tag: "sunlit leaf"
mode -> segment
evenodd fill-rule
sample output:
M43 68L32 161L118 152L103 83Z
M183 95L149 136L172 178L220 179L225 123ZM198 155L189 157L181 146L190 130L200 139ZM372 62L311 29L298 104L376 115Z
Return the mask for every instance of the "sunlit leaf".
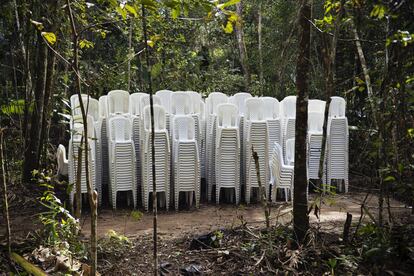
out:
M128 4L125 4L124 8L131 14L135 16L133 17L138 17L137 10L136 12L135 8Z
M229 34L233 32L233 24L229 21L227 21L226 26L223 26L224 31Z
M54 45L56 43L57 39L55 34L51 32L42 32L41 35L46 39L49 44Z

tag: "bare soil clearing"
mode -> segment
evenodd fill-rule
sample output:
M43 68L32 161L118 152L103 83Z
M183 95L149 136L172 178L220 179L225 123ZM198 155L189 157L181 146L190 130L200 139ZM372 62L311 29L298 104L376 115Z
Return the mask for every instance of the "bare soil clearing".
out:
M202 204L200 209L182 210L178 212L172 211L160 211L158 215L158 220L159 232L161 236L174 237L181 237L191 234L197 235L223 228L230 228L240 225L242 220L249 225L264 224L264 213L261 204L255 204L244 206L222 205L218 206L211 204ZM98 213L98 234L101 238L110 230L129 236L138 236L144 234L152 233L152 213L144 213L140 221L138 221L130 216L132 210L109 210L105 209ZM332 205L323 205L321 212L320 221L323 225L325 222L330 226L335 226L342 227L345 220L347 212L352 213L354 223L359 219L360 213L360 205L366 195L362 193L350 193L348 194L340 194L335 197ZM283 224L291 221L291 204L278 202L272 206L271 218L274 224L277 216L279 223ZM391 205L393 213L397 215L411 212L404 204L391 199ZM372 206L377 206L378 198L374 195L370 195L366 204L368 209L375 215L378 210ZM88 214L84 214L84 218L82 221L82 231L87 236L89 232L90 223ZM317 221L316 217L311 214L311 221Z

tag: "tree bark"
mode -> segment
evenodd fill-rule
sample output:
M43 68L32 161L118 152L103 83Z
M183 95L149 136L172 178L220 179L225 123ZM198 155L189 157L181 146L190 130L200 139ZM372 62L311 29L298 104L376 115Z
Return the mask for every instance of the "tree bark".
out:
M32 171L39 168L39 162L40 138L40 131L43 115L43 111L45 88L46 77L47 71L47 47L40 33L38 35L38 46L37 65L36 72L37 74L35 92L35 100L33 108L33 112L31 113L30 136L28 140L28 144L25 150L24 162L23 169L23 183L32 183Z
M264 77L263 66L263 62L262 43L262 4L260 1L258 9L258 42L259 62L259 72L260 90L262 95L263 95Z
M11 252L11 231L8 204L7 182L6 176L4 160L3 149L3 137L4 131L5 129L0 128L0 182L2 182L3 196L3 209L4 217L6 224L7 249L10 256Z
M18 9L17 0L13 0L14 12L15 19L16 23L16 28L18 35L19 46L20 48L22 60L24 71L25 85L24 83L25 89L25 100L23 120L23 138L24 136L23 144L24 142L23 149L27 148L26 147L26 143L28 136L28 129L29 131L28 123L30 102L32 91L32 82L29 62L27 58L27 54L24 42L20 23L20 19Z
M250 86L251 80L250 72L249 70L247 52L245 43L244 39L244 35L242 19L243 8L241 0L240 2L236 4L236 12L238 16L238 20L235 25L235 31L239 50L240 56L240 61L244 75L245 84L245 88L248 92Z
M155 127L154 123L153 92L152 87L151 66L149 56L150 52L147 41L148 34L147 34L146 11L145 6L146 5L142 4L142 22L144 38L147 75L148 77L148 88L150 96L150 108L151 130L151 149L152 171L152 184L153 188L152 193L153 215L153 247L154 269L154 275L158 276L158 243L157 220L157 195L156 186L155 147Z
M299 21L299 51L296 69L296 86L297 94L296 113L295 136L295 155L294 178L293 224L297 242L300 243L304 242L309 226L309 222L307 202L307 184L306 147L308 96L308 79L310 60L310 24L311 8L308 0L303 0L300 8Z
M90 238L91 270L91 275L97 275L97 204L98 206L97 197L97 192L93 189L92 185L91 176L89 169L89 148L88 137L87 111L89 103L89 99L86 108L83 102L81 94L81 81L79 69L79 57L78 46L79 36L77 31L75 22L74 17L72 11L70 0L67 0L67 6L70 22L72 34L73 50L73 69L75 72L75 85L76 93L79 98L79 103L81 111L83 123L84 155L85 165L85 172L86 182L88 193L89 202L91 210L91 233Z
M326 94L326 103L324 115L323 133L321 147L321 151L318 176L322 180L322 184L330 185L330 183L324 183L323 177L323 173L325 156L326 140L327 136L327 126L329 113L329 109L331 101L331 97L335 94L335 76L336 54L337 43L340 29L340 25L344 12L344 7L345 1L341 0L339 9L338 14L335 20L334 26L334 30L332 39L329 43L328 34L324 33L322 34L322 38L324 42L323 57L325 72Z

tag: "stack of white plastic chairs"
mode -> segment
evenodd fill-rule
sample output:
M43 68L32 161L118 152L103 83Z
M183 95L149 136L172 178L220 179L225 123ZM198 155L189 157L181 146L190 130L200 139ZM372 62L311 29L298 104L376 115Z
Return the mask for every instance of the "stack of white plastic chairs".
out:
M282 135L281 130L280 110L279 106L279 102L276 98L270 97L261 97L264 104L264 117L267 123L268 133L269 153L269 157L272 153L273 148L272 146L275 142L281 144Z
M244 138L245 144L246 168L245 199L247 204L250 204L252 188L258 188L259 186L254 157L253 159L252 149L258 154L259 160L259 167L261 183L266 192L267 198L269 198L269 178L268 137L267 124L263 114L264 104L260 98L250 98L246 100L246 111L244 120Z
M228 103L228 97L224 94L220 92L213 92L208 95L206 102L206 157L206 165L207 171L206 171L208 190L208 201L211 201L212 197L213 186L215 185L216 176L215 175L216 172L215 167L215 154L216 132L217 106L222 103Z
M219 104L217 108L216 135L215 161L216 177L216 203L219 204L221 188L231 188L235 193L235 203L239 205L241 192L240 189L240 144L238 114L237 106L233 104L228 103L226 104Z
M101 174L101 188L109 186L110 179L109 178L109 164L108 141L108 130L107 128L108 112L107 95L99 97L99 118L96 129L97 137L99 141L97 152L97 159L100 164L102 173ZM101 200L103 195L100 195Z
M166 115L164 107L157 104L153 106L154 112L154 132L155 154L156 192L159 193L163 193L162 201L164 201L167 210L169 209L170 189L170 154L171 156L169 134L166 128ZM142 142L143 141L141 154L142 166L142 192L143 204L146 211L149 207L149 195L153 190L152 159L151 136L151 121L150 106L147 105L144 109L143 123L144 121Z
M136 178L136 165L135 148L132 139L132 131L131 120L129 112L129 93L126 91L119 90L109 91L107 99L109 117L108 124L109 135L108 139L109 161L109 165L110 185L109 189L110 195L110 201L114 209L116 209L117 199L117 193L123 191L132 191L133 204L136 208L137 197Z
M166 115L166 128L169 133L170 133L170 122L171 104L171 94L174 92L170 90L159 90L161 91L157 91L155 94L160 100L160 104L164 107Z
M69 142L68 159L68 169L69 183L73 185L73 188L70 194L70 202L73 204L74 195L76 191L76 182L78 178L77 173L80 168L81 172L80 178L81 182L81 193L87 193L86 176L86 170L84 146L83 146L81 141L88 144L88 159L89 179L93 189L95 189L96 177L95 169L96 153L96 140L94 123L94 119L92 115L87 115L88 132L85 138L84 136L84 128L79 98L77 94L70 97L71 109L71 115L72 115L70 124L71 132L71 138ZM82 95L81 98L85 108L85 110L91 98L86 95ZM79 149L82 144L81 168L78 167Z
M190 94L186 92L174 92L171 96L171 113L170 118L171 122L172 142L172 153L173 175L174 183L173 187L174 191L174 197L175 209L178 210L179 204L179 196L180 192L186 192L188 197L189 203L191 205L193 197L193 193L195 194L196 206L198 209L200 198L200 162L198 144L195 135L195 122L192 113L192 103Z
M331 185L331 180L335 179L344 181L344 188L345 192L348 192L348 144L349 140L348 125L348 121L345 115L346 103L344 99L340 97L331 97L331 101L329 109L329 113L327 129L326 157L325 161L324 178L324 184ZM339 187L340 191L343 187Z
M279 143L274 143L271 157L270 166L272 173L272 194L271 198L274 203L277 197L277 193L280 188L284 191L285 201L287 202L289 198L289 190L292 199L293 197L294 168L294 155L294 139L290 139L287 141L288 147L287 147L289 159L289 163L286 163L283 157L283 152L282 148ZM291 158L293 154L293 159Z
M240 182L242 186L245 184L245 152L246 154L244 139L244 120L246 109L246 105L245 100L252 97L251 94L244 92L239 92L229 98L229 102L236 105L238 107L239 115L239 123L240 143L240 147L241 151L240 154L241 158L240 165L240 172L241 176L240 178Z
M307 167L308 179L319 179L318 175L319 171L320 160L322 139L323 139L323 128L325 108L325 101L312 99L308 103L308 120L307 143Z
M295 137L295 130L296 108L296 96L287 96L281 101L282 123L282 143L283 153L284 159L286 156L286 141Z
M134 143L135 154L136 160L136 169L137 189L138 193L142 190L141 183L141 147L140 149L141 143L140 137L141 131L141 126L142 122L141 113L141 98L147 94L137 92L139 93L134 93L130 95L129 100L129 112L131 116L132 132L132 139Z

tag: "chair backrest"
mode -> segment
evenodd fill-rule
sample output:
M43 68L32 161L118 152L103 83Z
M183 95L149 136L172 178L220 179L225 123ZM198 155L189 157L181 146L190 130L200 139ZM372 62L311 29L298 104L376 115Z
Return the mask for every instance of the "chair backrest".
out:
M213 92L209 94L206 101L207 114L216 114L217 112L217 106L222 103L227 103L228 101L228 97L224 93L218 92Z
M129 92L122 90L113 90L108 93L107 103L108 101L108 113L111 117L114 114L124 114L129 112Z
M150 105L150 96L149 94L145 94L140 97L140 109L139 107L140 115L143 116L144 116L144 111L145 107ZM153 96L153 104L156 105L161 105L161 100L158 96L154 95Z
M94 121L98 121L100 116L99 105L99 101L93 98L90 98L89 103L88 110L88 114L89 114L93 117Z
M173 130L174 128L174 140L194 140L195 138L195 123L194 119L190 116L180 115L176 115L178 116L174 116L173 125L174 125Z
M77 94L75 94L70 97L71 112L72 116L81 115L81 110L79 98ZM81 94L81 97L86 111L86 107L88 100L88 98L91 99L91 97L85 94Z
M252 95L246 92L241 92L234 94L229 101L229 102L234 104L238 107L239 113L240 115L244 115L246 111L246 107L245 100L249 98L252 98Z
M147 95L147 94L139 92L135 93L134 93L129 96L129 113L132 115L140 115L140 107L141 97Z
M295 118L296 116L296 96L287 96L282 100L281 105L282 117L289 118Z
M111 140L111 141L116 142L129 141L131 138L131 124L130 119L126 118L122 116L115 116L109 119L109 136Z
M165 108L166 113L169 114L171 110L171 94L174 92L170 90L160 90L155 93L155 95L159 97L161 101L161 105Z
M73 119L73 125L72 132L73 130L73 135L72 137L76 140L80 140L83 134L83 128L84 130L83 123L83 118L80 116L78 116ZM96 138L95 133L94 122L94 118L90 115L88 115L87 118L88 135L88 139L94 139Z
M201 99L199 105L200 103L200 118L203 120L205 120L205 104L204 100Z
M332 117L345 117L346 103L345 99L341 97L333 96L332 98L331 96L331 101L329 109L329 116Z
M276 98L270 97L263 97L261 98L264 104L264 111L263 111L265 120L266 119L274 119L279 118L279 102Z
M293 165L293 164L295 160L295 139L293 138L286 140L286 155L287 165Z
M188 93L180 91L172 93L171 98L171 114L178 115L188 115L192 113L192 104L191 95Z
M263 101L259 98L255 97L256 98L250 98L246 99L246 107L245 120L256 121L260 121L264 119L263 115L264 105Z
M100 118L107 118L108 116L108 111L107 96L105 95L106 96L101 96L99 99L99 112Z
M325 111L326 102L321 100L316 99L312 99L308 101L308 111L309 113L314 112L324 113Z
M160 105L155 105L153 106L154 110L154 127L155 131L166 130L166 113L164 107ZM144 127L146 131L150 132L151 130L151 120L150 107L149 105L144 108Z
M192 112L194 114L200 114L200 102L202 99L201 95L198 93L194 91L187 91L187 93L189 93L191 98Z
M225 127L223 128L230 127L237 127L238 125L238 109L236 105L229 103L225 103L223 104L219 104L217 108L217 115L218 119L217 123L219 127Z
M60 144L57 149L56 157L57 161L58 169L58 174L64 175L67 174L67 164L65 165L68 161L66 157L66 150L64 146Z
M324 113L318 112L312 112L308 113L308 132L322 132L323 130L324 117Z

